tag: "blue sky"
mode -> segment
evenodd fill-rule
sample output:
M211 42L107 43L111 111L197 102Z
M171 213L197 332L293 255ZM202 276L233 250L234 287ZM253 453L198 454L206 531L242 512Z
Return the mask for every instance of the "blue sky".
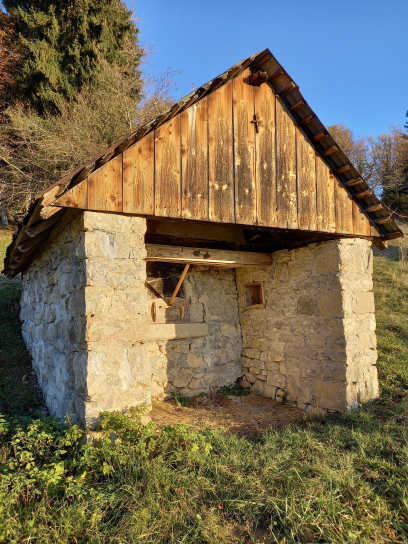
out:
M126 0L137 18L141 32L140 41L150 52L143 69L147 75L157 77L169 70L174 71L172 93L176 100L244 58L268 47L299 85L304 96L325 124L343 123L351 128L356 138L387 132L392 127L402 127L408 105L408 0L345 0L330 3L326 0L252 1L207 0L206 2L153 0L148 1Z

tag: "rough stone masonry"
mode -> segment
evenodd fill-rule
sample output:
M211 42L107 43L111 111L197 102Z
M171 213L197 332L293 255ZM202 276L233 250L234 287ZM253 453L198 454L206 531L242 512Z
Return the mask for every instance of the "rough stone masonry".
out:
M72 221L55 231L45 250L32 264L23 277L21 315L23 335L50 412L57 417L93 426L102 410L121 410L140 405L150 408L152 400L171 394L192 395L230 384L243 375L254 391L269 397L290 399L305 407L339 410L355 406L377 396L375 320L372 286L372 256L370 242L359 239L346 239L313 244L300 249L276 252L271 267L223 270L211 268L193 268L185 282L186 320L191 323L202 323L201 331L190 338L183 327L173 327L171 335L157 338L150 314L150 296L146 284L145 240L146 218L85 211L74 215ZM254 281L263 287L263 304L247 307L246 290Z

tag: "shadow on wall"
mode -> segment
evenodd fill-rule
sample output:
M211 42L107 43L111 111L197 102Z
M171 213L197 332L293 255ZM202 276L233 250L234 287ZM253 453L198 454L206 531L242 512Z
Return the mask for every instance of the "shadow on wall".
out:
M165 340L165 331L162 338L148 344L149 360L152 372L152 398L164 398L171 395L191 396L234 383L242 374L241 358L242 341L234 270L225 270L206 267L191 267L172 306L167 305L185 265L176 265L164 263L147 263L147 281L149 296L149 309L152 334L158 329L169 330L169 335L173 335L171 340Z

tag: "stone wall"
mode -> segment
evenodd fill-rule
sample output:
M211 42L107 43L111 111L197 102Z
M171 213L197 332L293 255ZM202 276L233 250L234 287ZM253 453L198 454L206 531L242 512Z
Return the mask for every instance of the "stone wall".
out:
M242 374L241 358L242 348L242 341L237 298L237 292L234 270L227 270L199 267L191 267L183 285L189 322L206 322L208 326L208 335L198 338L188 338L163 342L148 343L148 348L152 373L152 397L160 399L170 394L190 396L234 383Z
M145 240L146 222L144 218L84 211L54 232L44 252L33 263L23 277L21 313L23 335L48 406L54 416L93 425L102 410L116 410L143 405L150 408L152 399L173 395L193 395L231 384L243 374L256 393L275 398L285 396L305 408L310 406L334 410L355 406L377 396L375 320L372 287L372 255L369 242L357 238L313 244L299 250L275 252L272 266L232 270L192 267L184 281L183 296L187 311L184 320L192 324L202 323L199 334L180 334L172 324L172 335L158 338L154 333L164 329L152 322L150 310L151 297L146 284ZM263 285L264 303L248 308L246 286L255 282Z
M32 264L22 278L21 312L22 332L26 345L32 356L33 366L50 412L57 417L63 419L67 416L75 422L84 418L84 400L87 394L86 387L86 360L87 350L85 338L85 310L84 289L86 282L83 224L81 218L77 218L58 232L54 233L47 246L47 250Z
M122 409L142 405L150 407L152 398L162 398L168 394L190 395L232 383L241 375L241 337L234 270L192 269L185 281L184 287L189 323L206 322L209 332L203 337L153 341L149 337L149 327L155 327L149 314L149 292L146 286L145 237L146 221L142 218L93 212L85 212L54 234L41 258L36 259L24 276L21 303L21 315L25 342L32 355L33 363L50 412L56 417L93 425L101 411Z
M84 237L84 249L86 256L86 286L84 291L87 353L87 361L82 363L86 368L87 392L88 396L85 405L85 418L89 425L94 421L102 410L117 410L142 405L151 407L151 371L148 361L146 345L136 339L142 334L147 321L148 304L145 283L146 278L145 247L144 239L146 228L146 222L144 218L84 211L83 217Z
M274 398L285 396L303 408L311 406L331 410L342 410L378 396L377 376L374 302L372 288L372 253L369 241L358 239L344 239L311 245L292 251L275 252L273 265L268 268L237 269L237 279L243 340L243 366L247 381L255 392ZM246 308L246 285L255 282L262 283L264 292L264 306Z

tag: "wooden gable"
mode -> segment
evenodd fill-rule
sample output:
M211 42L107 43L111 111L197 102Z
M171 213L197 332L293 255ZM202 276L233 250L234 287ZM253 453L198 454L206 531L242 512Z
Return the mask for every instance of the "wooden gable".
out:
M154 130L91 174L84 180L62 195L55 204L62 207L74 207L93 210L260 226L363 236L380 236L364 212L318 153L281 99L267 82L257 86L247 83L252 71L246 69L240 74Z

